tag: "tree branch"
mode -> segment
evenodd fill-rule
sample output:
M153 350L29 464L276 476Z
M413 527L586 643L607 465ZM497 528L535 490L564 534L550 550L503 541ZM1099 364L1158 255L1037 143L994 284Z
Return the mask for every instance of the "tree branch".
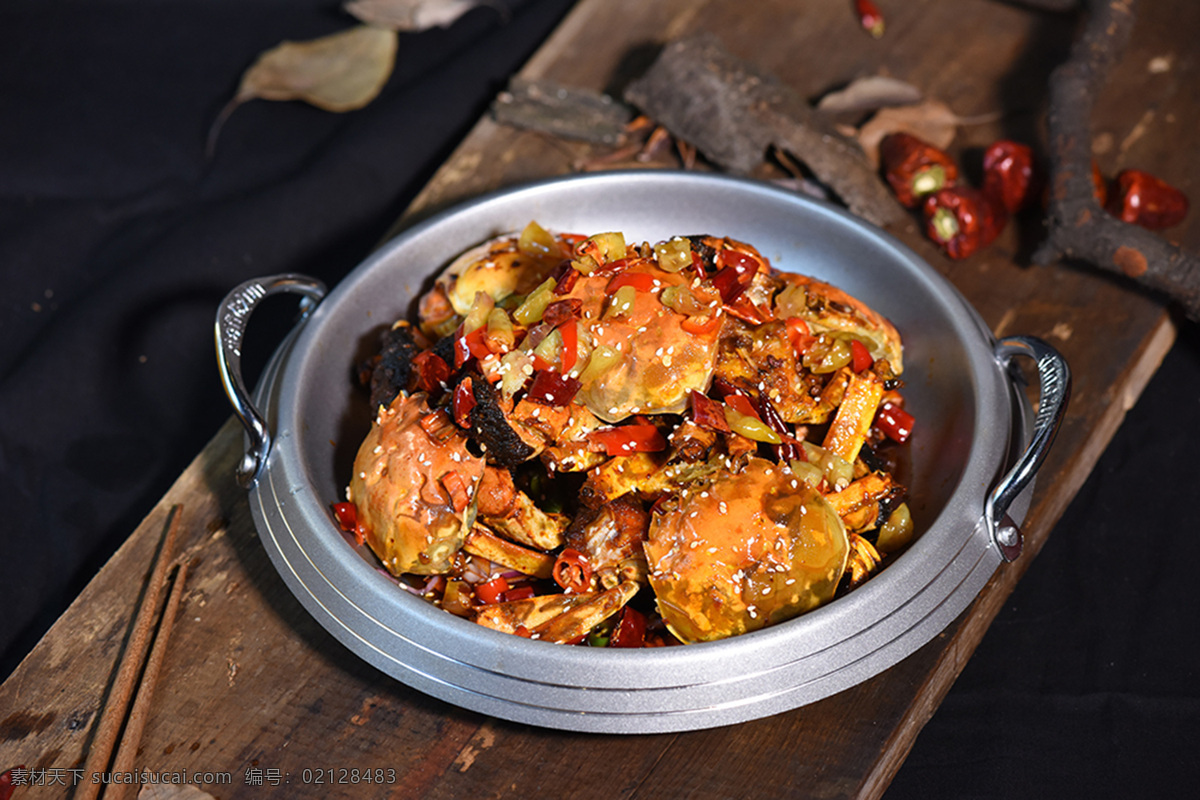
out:
M1132 30L1137 0L1086 0L1088 20L1067 61L1055 70L1050 79L1048 123L1051 181L1047 224L1049 236L1034 255L1034 262L1045 265L1064 257L1086 261L1101 269L1122 274L1176 299L1190 319L1200 320L1200 258L1145 229L1122 221L1104 211L1095 197L1091 174L1091 149L1090 120L1095 97L1123 51Z

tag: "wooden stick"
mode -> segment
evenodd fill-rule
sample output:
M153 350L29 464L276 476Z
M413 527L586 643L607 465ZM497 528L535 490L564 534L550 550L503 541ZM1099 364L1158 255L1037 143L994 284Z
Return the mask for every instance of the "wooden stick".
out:
M173 559L182 513L182 507L177 505L172 508L170 521L158 554L125 652L122 658L109 698L99 719L85 766L85 779L74 796L76 800L95 800L103 784L89 781L91 774L103 772L108 766L137 683L139 674L150 643L159 604L168 570Z
M123 735L111 768L112 773L124 773L132 770L148 714L158 676L182 595L187 573L187 563L181 563L178 567L175 577L133 705L128 717ZM104 800L123 800L129 787L128 783L117 784L113 783L105 793Z

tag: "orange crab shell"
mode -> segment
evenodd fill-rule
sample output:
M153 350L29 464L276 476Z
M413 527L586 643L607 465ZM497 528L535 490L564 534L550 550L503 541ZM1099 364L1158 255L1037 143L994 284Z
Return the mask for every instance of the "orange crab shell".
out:
M798 317L805 320L814 334L826 332L842 332L851 334L863 341L874 359L886 358L896 375L903 372L902 347L900 335L891 322L861 301L835 286L804 275L777 271L775 276L788 286L775 297L775 311L779 318ZM804 292L788 291L794 287Z
M485 460L468 452L466 434L452 425L441 429L436 439L421 423L432 414L423 392L411 395L400 394L387 409L381 408L356 457L348 494L367 533L367 543L391 573L439 574L447 572L474 520L477 504L476 489L484 471Z
M636 290L632 305L620 315L610 313L612 275L599 274L580 278L567 296L581 300L581 322L594 350L604 347L619 354L615 363L601 374L586 377L576 399L605 422L616 422L635 414L680 413L685 410L691 391L707 391L715 367L720 326L698 333L687 332L682 326L688 318L661 303L662 292L669 287L686 286L688 280L682 274L666 272L650 259L639 259L616 277L645 275L657 285L649 291Z
M847 562L850 547L844 525L826 500L784 468L759 458L750 458L741 470L716 475L711 481L691 488L653 517L645 550L660 612L671 631L685 643L725 638L789 619L831 600Z

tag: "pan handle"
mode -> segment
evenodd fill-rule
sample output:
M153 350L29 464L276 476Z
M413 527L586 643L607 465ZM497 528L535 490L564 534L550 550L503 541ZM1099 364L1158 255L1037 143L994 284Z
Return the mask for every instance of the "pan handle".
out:
M252 403L241 373L241 349L246 326L253 310L268 296L288 292L301 293L299 324L303 322L326 294L326 287L320 280L297 274L280 274L246 281L235 288L222 300L216 316L215 337L218 366L223 387L235 413L242 422L249 440L247 450L237 467L236 473L239 483L246 488L251 487L257 479L266 461L271 445L272 436L264 417Z
M994 346L995 357L1006 369L1013 356L1024 356L1034 359L1038 369L1040 394L1031 442L1012 468L995 487L985 502L985 524L1003 559L1010 563L1020 555L1023 540L1018 526L1007 513L1009 506L1031 481L1042 464L1061 424L1070 395L1071 381L1069 368L1064 358L1052 347L1041 339L1028 336L1013 336L1000 339Z

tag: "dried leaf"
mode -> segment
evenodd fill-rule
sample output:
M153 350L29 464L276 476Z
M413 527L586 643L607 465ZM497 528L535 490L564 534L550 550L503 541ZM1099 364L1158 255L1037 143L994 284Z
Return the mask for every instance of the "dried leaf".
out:
M927 99L915 105L882 109L858 130L858 141L872 163L877 166L879 162L878 150L880 141L887 135L894 132L907 132L944 150L954 141L958 126L979 124L995 121L1000 115L995 113L961 118L945 104L937 100Z
M472 8L482 5L500 9L487 0L351 0L344 5L344 9L362 22L397 31L414 32L436 27L447 27Z
M827 94L821 98L817 105L818 109L831 113L855 111L872 111L888 107L912 105L921 101L923 95L918 88L910 84L891 77L877 75L858 79L852 82L842 89Z
M137 800L215 800L214 796L203 791L193 784L163 784L145 783L137 794Z
M361 108L375 98L392 72L397 48L396 32L368 25L360 25L348 30L305 42L285 42L263 53L244 75L236 97L239 102L257 98L272 100L303 100L325 110L340 112Z
M344 31L304 42L287 41L261 54L254 64L244 73L237 93L221 112L210 131L208 149L210 155L221 127L232 112L241 104L253 99L280 100L302 100L322 109L334 112L345 112L363 107L377 96L390 76L394 66L398 37L395 31L368 25L360 25Z

